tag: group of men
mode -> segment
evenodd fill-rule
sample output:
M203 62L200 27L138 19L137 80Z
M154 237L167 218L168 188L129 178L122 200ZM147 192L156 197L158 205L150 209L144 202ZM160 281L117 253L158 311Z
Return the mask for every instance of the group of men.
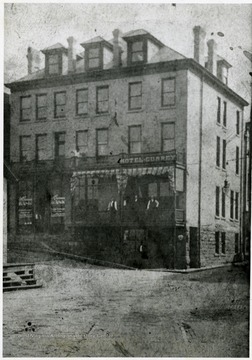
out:
M129 209L134 217L137 219L139 218L139 213L141 205L142 207L142 202L139 198L138 195L135 195L133 200L131 201L128 199L123 201L123 205L124 209ZM146 208L146 209L150 214L154 214L155 212L158 208L159 207L159 203L157 199L156 200L154 196L151 196L151 197L148 201ZM112 198L108 205L108 210L110 213L112 218L117 214L118 208L117 201L113 198Z

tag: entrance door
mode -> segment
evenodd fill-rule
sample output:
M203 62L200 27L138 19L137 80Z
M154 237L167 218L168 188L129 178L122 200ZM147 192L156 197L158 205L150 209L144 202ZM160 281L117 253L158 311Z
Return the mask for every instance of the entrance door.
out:
M200 266L200 251L198 241L198 228L196 227L190 227L190 267L193 268L199 268Z

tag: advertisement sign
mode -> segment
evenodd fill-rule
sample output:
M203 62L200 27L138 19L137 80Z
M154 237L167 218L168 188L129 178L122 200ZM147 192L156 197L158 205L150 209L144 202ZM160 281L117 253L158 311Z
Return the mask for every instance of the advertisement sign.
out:
M28 198L25 196L19 198L18 207L18 213L19 225L30 225L32 224L33 210L33 205L32 198Z
M64 217L65 215L65 197L59 197L58 195L54 195L51 200L51 217L53 218Z

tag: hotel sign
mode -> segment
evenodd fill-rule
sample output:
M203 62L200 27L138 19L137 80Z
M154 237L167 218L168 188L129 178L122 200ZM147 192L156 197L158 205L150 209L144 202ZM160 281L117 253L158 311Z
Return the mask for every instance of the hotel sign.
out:
M164 155L144 155L136 157L129 157L120 159L119 163L122 164L144 164L151 163L164 162L168 162L175 161L176 159L176 154L174 153L170 154Z

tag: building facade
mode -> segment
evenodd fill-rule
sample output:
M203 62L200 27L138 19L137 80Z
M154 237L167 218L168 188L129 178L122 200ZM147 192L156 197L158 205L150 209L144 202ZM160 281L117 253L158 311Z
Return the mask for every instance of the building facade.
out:
M194 59L187 58L165 45L145 30L136 30L122 35L119 30L114 30L112 42L97 37L81 44L85 51L76 55L76 44L73 37L68 38L68 49L58 43L39 52L28 47L28 76L7 85L11 90L11 165L19 179L18 185L13 185L11 191L11 208L10 231L13 244L22 246L29 238L29 246L37 247L43 244L55 250L137 266L177 268L196 267L232 261L242 248L241 220L242 184L241 177L243 169L240 159L243 148L242 132L243 126L243 109L248 103L228 87L228 70L231 65L217 55L215 42L210 40L206 43L204 31L198 26L194 28ZM40 69L40 57L43 53L45 68ZM208 51L206 58L205 47Z

